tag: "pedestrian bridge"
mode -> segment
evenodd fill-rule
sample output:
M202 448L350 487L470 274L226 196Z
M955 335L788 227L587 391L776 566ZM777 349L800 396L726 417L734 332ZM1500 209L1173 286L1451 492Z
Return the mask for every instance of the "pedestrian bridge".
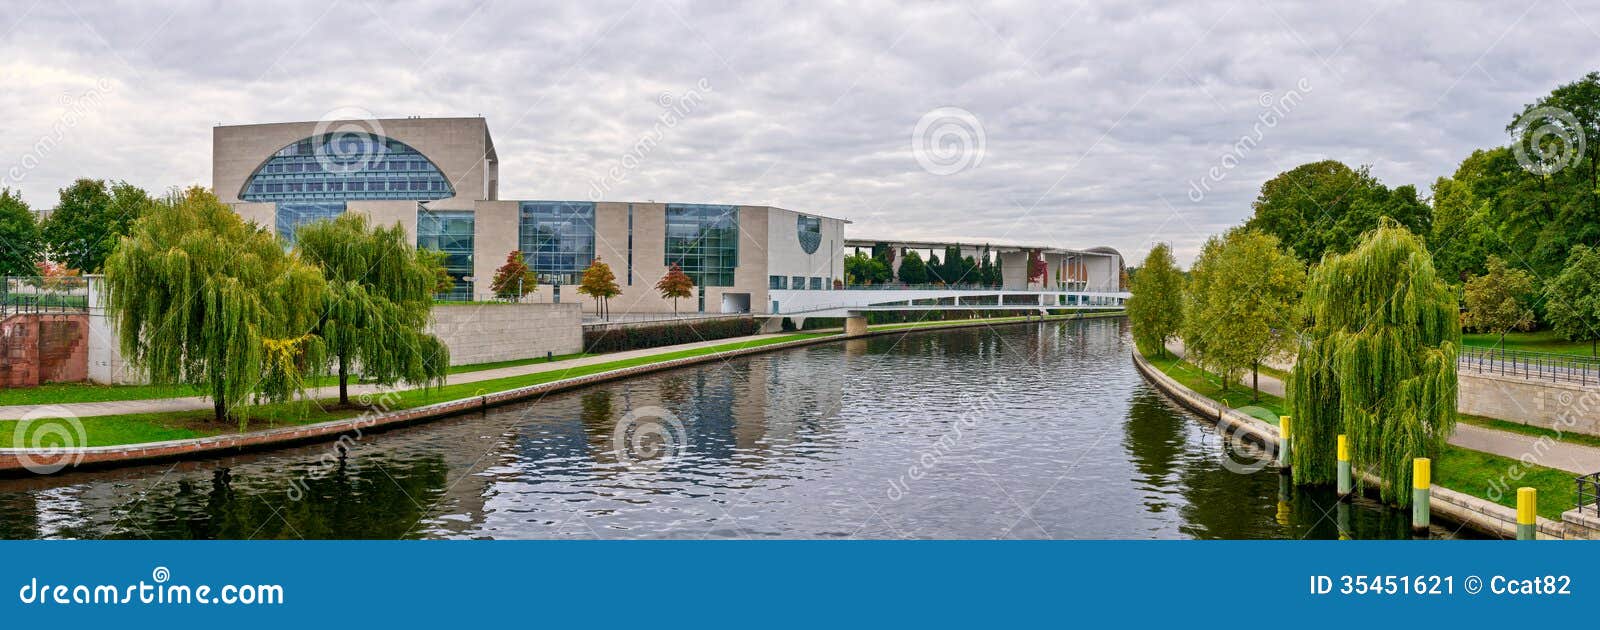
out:
M1043 313L1051 309L1115 310L1123 308L1123 304L1130 294L1124 291L1076 290L1029 290L982 288L853 288L842 290L820 291L796 290L769 290L771 318L789 317L799 327L807 317L857 317L866 312L881 311L900 311L1003 310Z

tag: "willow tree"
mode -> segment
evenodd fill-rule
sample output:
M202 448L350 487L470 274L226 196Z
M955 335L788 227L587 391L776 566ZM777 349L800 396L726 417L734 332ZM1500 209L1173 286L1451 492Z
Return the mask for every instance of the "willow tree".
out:
M1182 324L1183 308L1183 276L1176 266L1169 244L1159 243L1150 250L1131 283L1131 297L1127 300L1126 307L1134 339L1143 352L1166 356L1166 341L1177 335Z
M430 320L434 292L438 284L437 258L413 248L400 224L372 227L364 214L346 213L336 218L300 226L296 231L296 247L304 259L320 268L327 281L323 310L314 331L323 339L338 376L340 404L349 404L348 383L353 370L381 386L401 381L415 385L442 384L449 364L447 346L425 330Z
M1456 423L1457 378L1456 363L1460 334L1457 297L1438 277L1422 239L1387 218L1348 254L1327 256L1310 276L1304 302L1310 323L1289 381L1289 408L1295 419L1295 446L1291 457L1296 483L1327 484L1335 479L1336 435L1348 434L1352 465L1378 475L1384 500L1409 504L1412 458L1436 456Z
M123 355L156 384L184 383L205 391L212 400L215 420L235 418L243 430L248 420L248 401L284 401L304 391L305 377L324 361L321 340L306 334L315 325L326 285L319 270L286 251L272 234L244 221L205 188L195 187L149 208L105 262L107 311L118 331Z

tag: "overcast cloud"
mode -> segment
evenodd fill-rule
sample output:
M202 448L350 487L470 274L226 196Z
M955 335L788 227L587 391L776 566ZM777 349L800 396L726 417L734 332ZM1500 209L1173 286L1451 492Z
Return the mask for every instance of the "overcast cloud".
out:
M1426 187L1474 149L1505 143L1504 127L1523 104L1600 66L1600 11L1572 0L1395 6L1391 3L1160 2L1087 4L1031 2L933 4L609 2L541 4L514 2L104 3L4 0L0 18L0 176L37 208L54 205L56 190L77 177L124 179L152 190L209 182L211 125L319 119L341 108L358 108L382 117L484 115L501 158L502 199L589 199L595 183L633 151L639 164L605 192L604 199L767 204L850 219L852 237L941 238L1116 247L1136 262L1154 241L1171 241L1187 263L1207 235L1243 221L1262 181L1303 162L1329 158L1370 166L1386 184ZM971 111L984 133L982 160L943 176L923 168L913 149L913 131L924 114L946 106ZM634 151L663 113L664 92L680 98L691 89L704 95L652 150ZM1247 151L1234 148L1242 136L1260 137Z

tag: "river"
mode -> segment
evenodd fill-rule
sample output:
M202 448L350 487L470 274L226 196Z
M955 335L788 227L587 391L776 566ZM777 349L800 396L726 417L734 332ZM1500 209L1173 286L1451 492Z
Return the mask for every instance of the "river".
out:
M1340 507L1328 491L1288 490L1273 469L1253 470L1262 453L1230 442L1148 385L1132 367L1125 319L1104 319L913 333L817 345L714 362L576 390L482 413L366 436L342 455L333 444L35 479L0 480L0 538L306 539L327 538L936 538L1202 538L1409 538L1409 515L1364 501Z

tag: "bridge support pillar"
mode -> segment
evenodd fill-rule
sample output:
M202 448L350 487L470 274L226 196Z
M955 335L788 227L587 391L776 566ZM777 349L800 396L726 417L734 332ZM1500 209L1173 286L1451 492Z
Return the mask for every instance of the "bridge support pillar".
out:
M864 335L868 332L866 317L860 314L854 314L846 317L844 321L844 337L856 337Z
M780 316L768 317L764 320L760 329L760 333L767 334L777 333L782 331L782 323L784 318Z

